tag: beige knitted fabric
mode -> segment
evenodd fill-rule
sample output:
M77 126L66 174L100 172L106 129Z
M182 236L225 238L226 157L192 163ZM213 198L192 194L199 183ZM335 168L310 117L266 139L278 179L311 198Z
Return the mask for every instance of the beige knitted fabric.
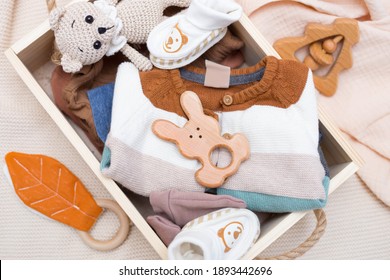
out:
M136 66L140 70L149 70L153 67L150 61L127 43L136 44L146 43L149 34L154 27L164 19L163 12L168 6L188 7L192 0L125 0L119 1L97 0L93 3L84 1L75 3L66 7L59 7L53 10L50 15L50 25L55 33L56 43L62 55L61 62L65 72L74 73L80 70L82 66L92 64L98 61L105 55L111 55L121 50ZM111 2L116 5L110 5Z
M390 238L388 233L390 229L390 208L381 203L374 196L362 182L357 175L354 175L335 191L330 197L327 205L324 210L327 218L327 227L324 234L317 244L301 257L298 259L310 260L390 260ZM276 256L288 251L297 246L307 238L311 233L316 224L316 220L313 214L309 213L300 221L264 251L260 256L265 257Z
M0 0L0 67L0 150L0 166L2 170L4 154L11 150L30 152L40 152L58 158L77 174L95 196L108 196L108 194L89 168L46 113L30 92L3 54L4 50L17 40L27 34L34 27L39 25L48 15L45 0L29 1L18 1ZM111 252L104 253L91 250L83 244L73 230L55 222L41 218L21 204L6 181L2 171L0 171L0 259L155 259L159 257L134 226L125 244ZM328 220L326 232L319 242L301 258L305 259L390 259L390 208L379 202L355 175L332 194L325 209ZM262 256L273 256L291 249L307 238L313 229L315 218L310 213L267 249ZM104 238L114 230L115 219L108 211L98 225L95 236ZM43 68L39 76L35 75L38 80L49 85L51 72ZM62 6L70 2L70 0L57 0L57 6ZM98 231L102 228L108 230L106 234ZM143 201L136 205L142 208Z
M34 213L24 206L5 177L3 171L5 154L11 151L16 151L28 153L41 153L58 159L77 175L95 198L110 198L110 195L62 133L54 122L44 110L20 78L5 56L4 51L19 39L26 35L35 27L41 24L48 16L45 0L34 1L34 5L29 1L16 1L0 0L0 72L0 181L0 259L150 259L158 259L158 256L136 227L132 227L126 241L118 248L108 252L99 252L90 248L83 243L75 230L67 226ZM92 232L93 236L99 239L107 239L114 234L119 224L115 215L111 211L103 213ZM46 85L50 88L51 67L38 70L34 76L41 81L46 81Z

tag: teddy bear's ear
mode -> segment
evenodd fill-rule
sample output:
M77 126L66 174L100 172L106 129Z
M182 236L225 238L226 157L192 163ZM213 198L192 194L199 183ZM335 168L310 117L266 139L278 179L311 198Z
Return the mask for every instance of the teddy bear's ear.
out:
M64 7L60 7L55 9L50 13L49 20L50 28L54 31L58 29L58 25L60 18L64 15L66 11Z
M220 228L217 233L217 236L223 239L224 239L224 229L226 228Z
M75 73L79 71L80 71L83 66L81 62L77 60L72 58L68 53L64 53L63 55L62 53L61 63L63 70L68 73Z

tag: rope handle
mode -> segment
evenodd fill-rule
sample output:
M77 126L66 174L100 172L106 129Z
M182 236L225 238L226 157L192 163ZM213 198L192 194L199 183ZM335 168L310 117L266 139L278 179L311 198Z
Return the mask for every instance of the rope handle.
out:
M315 228L311 235L302 243L297 247L288 252L286 252L280 255L271 257L264 257L258 256L253 259L258 260L292 260L297 258L303 255L315 245L323 235L325 231L327 223L325 212L321 209L313 210L317 220L317 223Z

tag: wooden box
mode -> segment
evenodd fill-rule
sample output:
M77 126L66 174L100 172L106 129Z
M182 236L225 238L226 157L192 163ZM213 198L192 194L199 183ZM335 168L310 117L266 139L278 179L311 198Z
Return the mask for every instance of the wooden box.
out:
M45 64L50 63L50 56L52 52L54 36L49 27L49 23L46 21L7 50L6 55L20 76L40 103L56 123L97 177L123 209L162 259L167 259L167 248L145 220L146 213L140 213L135 205L141 205L145 202L138 196L129 199L114 181L102 176L99 167L99 162L90 149L80 136L80 132L76 132L68 120L60 111L52 101L48 94L37 81L34 72ZM320 126L323 136L322 148L330 168L331 179L329 192L331 193L353 174L357 171L360 164L360 159L341 136L340 132L331 122L320 106L319 110ZM262 56L269 55L279 56L269 43L263 37L247 17L244 14L240 21L235 23L232 27L233 32L244 40L246 44L244 54L248 64L255 64ZM252 259L278 238L304 216L307 212L295 212L288 214L278 215L262 224L261 235L257 242L242 259Z

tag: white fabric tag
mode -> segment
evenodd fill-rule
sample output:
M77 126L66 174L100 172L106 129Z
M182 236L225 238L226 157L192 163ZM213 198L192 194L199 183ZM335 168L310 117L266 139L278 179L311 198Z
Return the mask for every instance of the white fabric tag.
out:
M207 60L205 61L206 67L206 72L205 77L204 86L218 88L229 88L230 84L230 67L221 65L211 61Z

